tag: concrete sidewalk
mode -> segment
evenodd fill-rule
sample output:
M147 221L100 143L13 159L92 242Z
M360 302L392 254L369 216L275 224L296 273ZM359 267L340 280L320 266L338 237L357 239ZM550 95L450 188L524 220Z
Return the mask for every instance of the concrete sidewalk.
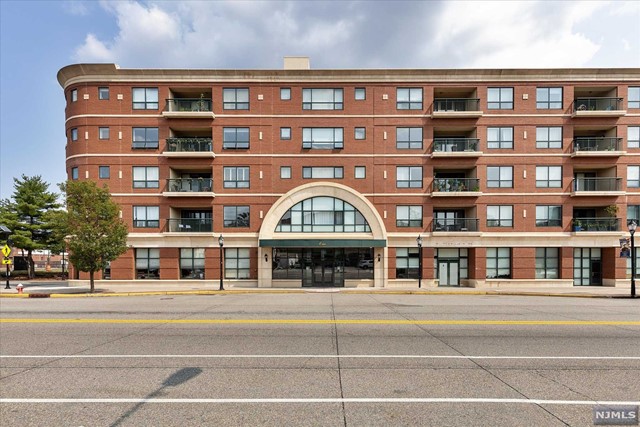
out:
M630 287L605 287L601 286L569 287L537 287L533 286L484 288L450 287L428 288L312 288L251 288L235 287L230 284L225 287L224 293L232 294L245 293L329 293L333 292L346 293L377 293L431 295L512 295L617 298L630 297ZM17 282L10 282L11 289L5 289L4 282L0 288L0 297L27 297L31 294L50 294L59 297L115 296L215 294L220 293L217 281L210 285L182 284L146 284L142 282L133 282L129 284L105 285L104 283L96 284L95 294L88 294L88 286L78 287L69 287L67 283L62 281L54 282L22 281L24 294L19 295L16 289Z

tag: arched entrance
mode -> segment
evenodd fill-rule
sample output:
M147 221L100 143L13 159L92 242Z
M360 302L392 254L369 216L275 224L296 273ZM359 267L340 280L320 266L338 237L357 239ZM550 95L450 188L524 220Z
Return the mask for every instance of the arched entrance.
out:
M259 235L260 259L271 259L270 263L259 271L259 287L342 286L383 286L385 281L387 241L385 228L381 218L371 203L360 194L348 187L340 184L320 182L301 186L284 195L274 204L265 217Z

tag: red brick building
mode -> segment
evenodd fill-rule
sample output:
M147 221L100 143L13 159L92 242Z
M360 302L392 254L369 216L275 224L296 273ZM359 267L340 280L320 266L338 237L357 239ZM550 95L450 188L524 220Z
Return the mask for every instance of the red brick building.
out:
M587 285L628 286L629 259L620 257L620 239L628 235L627 220L640 218L640 69L405 70L311 70L307 58L286 58L284 70L179 70L121 69L112 64L75 64L61 69L57 76L66 97L66 166L70 179L88 179L107 184L129 228L129 250L104 272L104 280L151 280L189 284L196 280L217 286L220 275L219 235L224 235L224 277L229 285L255 287L348 286L474 286L518 285L561 286Z

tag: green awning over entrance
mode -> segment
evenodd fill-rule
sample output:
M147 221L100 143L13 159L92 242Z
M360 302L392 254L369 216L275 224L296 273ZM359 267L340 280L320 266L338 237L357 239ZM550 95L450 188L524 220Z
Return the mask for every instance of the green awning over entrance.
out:
M259 247L301 247L312 248L314 247L321 248L325 247L330 248L355 248L386 247L386 239L338 239L334 240L322 239L268 239L270 240L263 239L259 241Z

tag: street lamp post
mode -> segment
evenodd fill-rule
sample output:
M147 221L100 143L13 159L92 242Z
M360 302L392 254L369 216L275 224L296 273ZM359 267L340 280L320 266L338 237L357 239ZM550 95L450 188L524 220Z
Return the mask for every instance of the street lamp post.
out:
M636 255L634 237L635 232L637 227L637 223L633 220L627 225L630 233L631 239L631 297L634 298L636 293L635 288L636 262Z
M223 281L224 273L223 269L224 261L224 252L223 248L224 244L224 239L222 235L222 233L219 237L218 241L220 249L220 283L219 290L224 290Z
M421 288L422 274L422 245L423 241L421 235L419 235L416 239L417 244L419 249L419 266L418 277L419 283L418 281L419 288Z

